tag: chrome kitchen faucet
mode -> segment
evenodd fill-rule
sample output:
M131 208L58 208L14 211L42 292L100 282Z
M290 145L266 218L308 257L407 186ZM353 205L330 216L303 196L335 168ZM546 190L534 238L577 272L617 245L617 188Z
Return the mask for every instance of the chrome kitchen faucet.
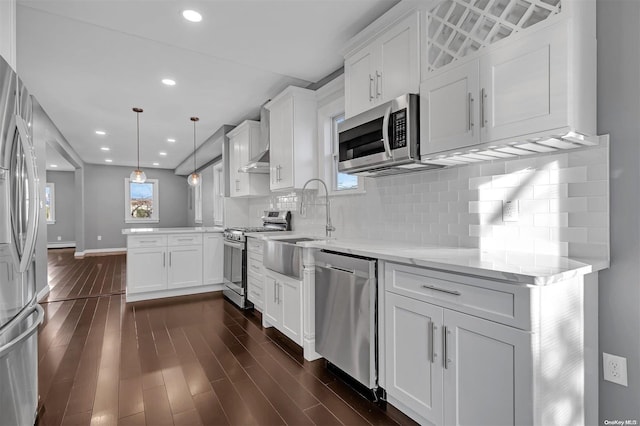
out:
M303 186L302 191L302 198L300 206L300 214L303 215L304 201L304 191L307 186L310 182L317 181L321 183L324 187L325 191L326 209L326 224L325 229L327 237L331 237L331 232L337 230L332 225L331 221L330 208L330 203L327 185L322 179L316 178L312 178L307 181Z

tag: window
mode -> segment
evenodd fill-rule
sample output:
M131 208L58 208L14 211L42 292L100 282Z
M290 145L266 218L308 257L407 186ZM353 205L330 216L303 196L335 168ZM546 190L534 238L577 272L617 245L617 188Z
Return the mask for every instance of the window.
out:
M55 224L55 183L46 183L45 190L45 215L47 224Z
M358 176L338 172L339 151L338 124L345 120L344 113L332 118L332 154L334 159L333 164L333 191L339 191L358 190L359 181Z
M143 183L138 183L130 182L130 178L125 178L125 223L152 223L159 222L158 179L148 179Z

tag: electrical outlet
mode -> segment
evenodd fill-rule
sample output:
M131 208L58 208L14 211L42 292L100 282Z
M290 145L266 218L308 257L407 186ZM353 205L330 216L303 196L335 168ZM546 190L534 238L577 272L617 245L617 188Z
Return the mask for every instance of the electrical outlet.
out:
M101 241L102 237L101 235L98 235L97 238L98 241Z
M57 240L60 241L61 241L61 236L57 236Z
M502 212L503 222L517 222L519 219L519 209L518 200L513 200L511 201L503 201L502 208Z
M628 386L627 377L627 359L623 357L613 355L603 352L603 366L604 380L619 384L624 386Z

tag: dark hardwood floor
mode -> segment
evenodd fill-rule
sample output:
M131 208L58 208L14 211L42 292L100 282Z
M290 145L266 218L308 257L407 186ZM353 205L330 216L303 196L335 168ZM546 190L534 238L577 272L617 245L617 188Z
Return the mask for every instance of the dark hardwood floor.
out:
M126 304L124 299L126 256L118 255L74 259L72 250L49 250L50 296L42 303L46 313L39 335L39 390L44 411L39 421L40 425L278 425L363 425L414 424L411 420L390 405L384 410L366 400L326 369L323 361L308 362L304 360L299 349L276 331L262 328L259 313L242 313L217 293Z

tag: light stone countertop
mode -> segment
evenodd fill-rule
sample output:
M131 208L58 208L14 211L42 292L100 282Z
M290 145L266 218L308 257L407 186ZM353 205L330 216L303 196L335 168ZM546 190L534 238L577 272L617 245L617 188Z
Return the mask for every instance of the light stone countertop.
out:
M610 262L600 259L579 259L548 255L536 255L529 253L488 251L476 248L461 248L430 246L423 246L407 243L357 239L338 239L293 232L250 233L248 236L265 240L294 237L315 237L315 241L297 242L298 245L309 248L321 249L390 261L486 278L512 282L517 284L540 285L548 285L608 268Z
M190 233L220 233L224 232L224 227L178 227L174 228L130 228L122 229L122 235L137 235L160 234Z

